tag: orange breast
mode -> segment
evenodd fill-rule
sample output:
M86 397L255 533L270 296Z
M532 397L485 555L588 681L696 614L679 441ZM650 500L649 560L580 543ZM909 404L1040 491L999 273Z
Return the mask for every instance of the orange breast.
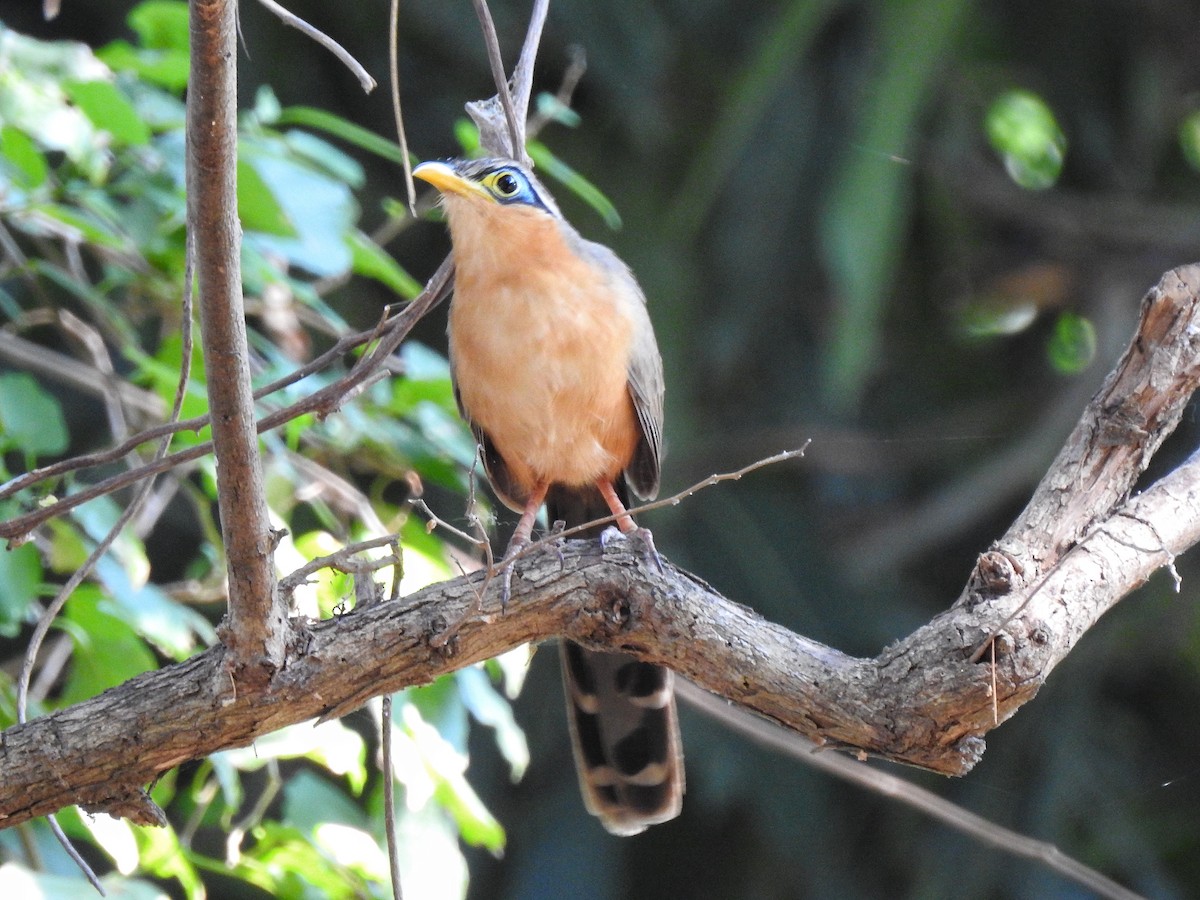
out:
M536 211L497 207L488 221L451 222L457 267L455 294L450 311L450 349L462 403L471 419L488 433L518 485L527 493L540 481L578 486L616 477L631 459L641 434L628 390L628 369L632 332L626 298L614 293L613 280L585 264L567 250L555 220ZM490 249L471 252L476 242Z

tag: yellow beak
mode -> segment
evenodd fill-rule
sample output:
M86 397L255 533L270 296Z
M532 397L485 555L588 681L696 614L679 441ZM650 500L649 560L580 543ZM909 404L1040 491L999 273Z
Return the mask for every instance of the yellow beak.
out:
M457 174L452 167L442 162L431 161L420 164L413 169L413 176L429 183L444 194L453 194L465 197L474 197L492 200L491 195L479 184Z

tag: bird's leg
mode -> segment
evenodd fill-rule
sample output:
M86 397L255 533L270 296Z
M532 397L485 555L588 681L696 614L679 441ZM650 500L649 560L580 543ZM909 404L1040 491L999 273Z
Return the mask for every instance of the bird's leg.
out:
M643 544L646 555L659 572L663 571L661 559L653 541L653 535L649 529L639 527L635 524L615 490L611 481L604 479L599 479L596 483L597 488L613 514L616 518L616 523L622 532L628 536L638 538Z
M530 543L534 523L539 509L543 503L548 489L548 482L535 485L528 498L521 517L507 546L501 563L503 567L501 575L501 609L505 608L511 595L511 582L513 570L513 557Z

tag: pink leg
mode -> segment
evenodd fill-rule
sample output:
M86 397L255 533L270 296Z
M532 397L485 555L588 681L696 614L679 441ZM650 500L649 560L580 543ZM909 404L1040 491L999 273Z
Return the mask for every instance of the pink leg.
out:
M534 523L539 509L543 504L548 488L548 484L543 483L535 486L527 501L521 517L511 538L505 555L507 556L530 542Z
M513 569L512 557L530 542L537 513L544 501L548 488L548 484L542 483L535 486L527 501L521 517L507 546L505 553L505 564L501 573L501 608L505 608L511 595L511 585Z
M662 562L653 541L653 536L649 529L640 528L636 525L618 496L611 481L601 479L596 482L597 487L616 519L617 525L624 534L635 536L641 540L646 554L659 572L663 571Z
M616 523L622 532L627 534L636 530L636 526L617 494L611 481L605 479L601 479L596 482L597 487L616 519Z

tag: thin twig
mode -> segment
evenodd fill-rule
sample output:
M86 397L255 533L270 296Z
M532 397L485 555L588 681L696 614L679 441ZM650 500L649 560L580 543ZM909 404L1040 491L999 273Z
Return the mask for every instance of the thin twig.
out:
M394 900L402 900L403 896L396 831L395 794L395 778L393 766L392 705L392 696L388 694L382 698L381 709L381 744L382 766L384 778L384 798L385 828L393 895Z
M575 91L587 68L586 53L580 45L573 45L568 48L569 61L558 88L553 100L562 108L570 109ZM531 139L536 137L553 118L539 108L529 118L527 126L527 137Z
M674 495L630 508L627 512L630 516L657 509L676 505L694 494L723 482L740 480L744 476L762 468L802 457L812 440L808 440L800 447L760 459L733 472L713 474ZM497 566L497 571L511 565L515 560L524 556L538 548L599 526L614 523L619 517L614 514L554 533L525 545L521 549L502 560Z
M528 111L532 90L533 70L548 10L549 0L535 0L525 39L511 80L512 90L512 101L515 115L522 128L522 141L515 149L521 150L522 156L514 155L513 159L523 159L524 145L524 131L528 118Z
M495 26L486 0L473 0L473 4L482 29L490 68L507 124L510 143L509 157L515 160L524 160L524 122L518 119L509 87L502 58Z
M377 84L375 80L356 59L335 40L272 0L258 0L258 2L276 15L284 24L295 28L328 50L355 75L365 93L370 93Z
M409 154L401 107L399 74L398 69L398 36L399 0L391 0L389 19L389 73L393 111L401 153L408 207L412 216L416 218L416 189L413 181L411 160Z
M382 331L379 344L361 359L346 376L302 399L265 416L255 424L259 434L269 431L307 412L327 413L335 408L387 361L415 324L448 294L453 270L452 262L447 258L431 278L421 296L409 303ZM18 542L46 521L89 501L151 476L205 456L212 451L212 442L208 441L149 462L136 470L113 476L36 510L0 523L0 538ZM15 491L72 468L78 468L77 460L68 460L13 479L0 488L0 499ZM128 449L128 444L138 445L161 432L175 432L185 425L162 425L143 433L116 449L85 457L89 465L121 457ZM314 363L254 393L255 398L299 379L298 372L315 372ZM206 416L187 421L186 427L199 427L210 419ZM364 337L355 335L355 344L371 340L373 332ZM328 353L319 358L327 362L332 354Z
M1144 900L1141 896L1064 853L1052 844L1031 838L992 822L932 792L846 756L834 753L815 753L816 746L807 740L708 693L689 683L677 680L676 689L679 696L709 716L766 746L800 762L881 795L890 797L982 843L1017 857L1032 860L1109 900Z
M88 881L101 896L107 896L102 884L90 866L75 847L60 825L55 814L48 814L46 818L53 834L58 842L76 864Z
M280 579L279 583L281 592L293 591L302 584L306 583L309 576L324 568L331 568L340 572L358 574L377 570L389 565L395 565L397 561L396 554L376 560L360 560L354 558L365 551L385 546L396 545L399 535L389 534L378 537L346 545L333 553L314 559Z

